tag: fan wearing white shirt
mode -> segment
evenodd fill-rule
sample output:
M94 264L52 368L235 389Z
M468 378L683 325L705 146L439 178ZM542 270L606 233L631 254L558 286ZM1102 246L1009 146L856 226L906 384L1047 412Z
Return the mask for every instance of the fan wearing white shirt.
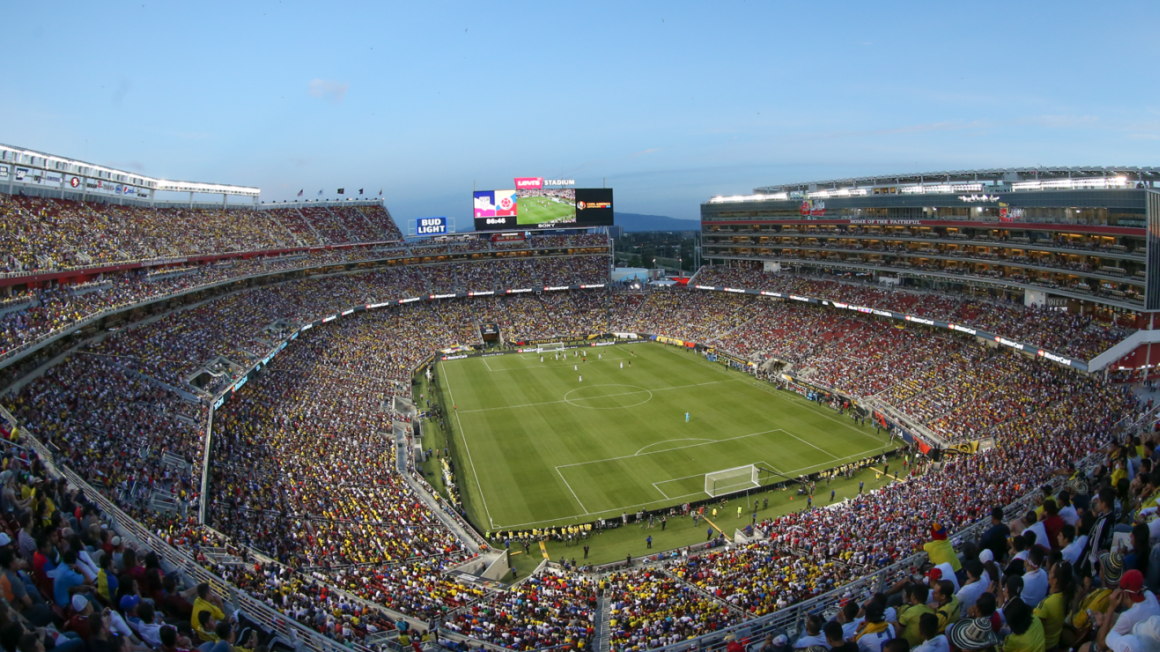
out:
M815 645L819 645L829 649L826 639L821 630L824 623L820 615L814 614L810 614L807 618L805 625L805 635L800 638L794 645L794 649L803 649Z
M1071 503L1070 494L1066 489L1060 492L1057 498L1059 505L1059 516L1063 519L1066 524L1074 526L1079 522L1080 518L1076 509Z
M858 618L858 614L861 608L856 600L849 600L843 607L835 619L842 627L842 633L844 638L848 640L853 638L856 634L859 626L864 619Z
M1042 549L1037 546L1030 551L1025 563L1026 571L1022 577L1024 585L1020 596L1025 603L1034 608L1047 596L1049 588L1049 582L1046 571L1044 570L1045 556Z
M1025 547L1029 549L1037 545L1050 549L1051 543L1043 522L1039 521L1034 511L1029 511L1023 520L1028 524L1023 533L1025 541ZM1027 532L1035 532L1035 538L1034 545L1027 541Z
M956 594L962 609L962 617L966 617L969 609L973 607L979 596L988 591L991 580L981 563L977 560L965 560L962 566L967 578L966 582Z
M1065 524L1061 529L1057 537L1063 559L1074 566L1078 565L1087 542L1087 535L1083 535L1078 538L1076 536L1076 528L1071 524Z
M1143 589L1143 575L1137 570L1133 569L1124 573L1119 582L1119 589L1113 593L1106 612L1094 614L1093 618L1098 628L1095 644L1086 644L1079 652L1092 652L1096 650L1110 648L1114 642L1118 652L1146 652L1148 648L1143 647L1135 631L1136 625L1160 616L1160 606L1152 592ZM1117 615L1119 609L1125 610Z
M1160 604L1153 593L1144 589L1143 575L1136 569L1125 571L1119 582L1120 591L1124 594L1121 605L1128 608L1121 612L1112 630L1121 635L1130 634L1134 625L1153 616L1160 616Z
M1153 616L1135 625L1129 635L1120 635L1113 631L1108 633L1106 637L1106 647L1114 652L1147 652L1160 649L1160 616Z
M884 619L884 608L879 602L872 602L865 607L865 622L857 635L855 641L860 652L882 652L885 644L896 637L895 627Z

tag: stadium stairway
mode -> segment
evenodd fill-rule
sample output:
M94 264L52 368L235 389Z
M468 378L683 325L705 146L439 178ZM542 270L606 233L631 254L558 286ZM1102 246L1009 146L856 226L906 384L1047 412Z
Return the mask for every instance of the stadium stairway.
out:
M668 577L678 584L686 586L692 591L700 595L709 601L724 607L736 617L739 621L747 619L749 615L746 611L720 598L689 581L682 579L675 574L657 565L656 569L662 574Z
M729 328L723 332L720 330L715 330L710 339L711 342L719 344L721 340L727 337L735 331L744 327L752 320L752 318L744 321L733 327Z
M179 396L186 401L195 404L201 404L201 398L188 389L175 386L133 369L121 365L116 358L111 358L112 363L128 375L138 378L143 381L154 386L171 391ZM96 354L86 354L89 355L98 355Z
M225 565L230 566L245 565L246 563L243 559L231 553L225 547L210 546L212 547L203 547L198 550L214 565Z
M610 610L607 597L602 594L598 599L594 620L596 625L593 646L598 652L609 652L610 648L610 638L609 634L610 626Z
M470 552L479 554L479 542L478 537L469 532L465 526L446 512L445 503L434 498L428 489L420 486L413 476L409 468L412 458L407 442L407 433L411 430L408 426L404 428L396 427L392 434L396 442L396 460L398 473L440 522L459 538Z
M183 511L177 498L173 493L166 490L158 489L154 489L149 496L148 504L148 508L152 511L160 513L180 513Z
M328 242L320 233L315 226L313 220L309 219L296 207L294 209L299 215L305 223L309 226L315 237L317 242L321 245L327 244Z
M920 424L917 418L905 414L893 406L877 398L863 399L863 405L868 408L881 411L895 421L933 442L941 442L946 445L950 445L946 437L931 430L924 425Z

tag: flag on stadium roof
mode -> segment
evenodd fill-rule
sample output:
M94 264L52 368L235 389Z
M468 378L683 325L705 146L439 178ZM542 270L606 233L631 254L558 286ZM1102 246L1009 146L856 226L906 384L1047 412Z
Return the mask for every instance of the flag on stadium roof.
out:
M298 197L300 197L303 195L304 189L300 189L300 190L297 194Z
M336 193L341 195L344 194L344 188L338 188Z
M362 195L363 193L363 188L360 188L359 191L359 195Z
M380 187L379 196L382 196L383 192L383 189L381 188Z
M318 192L318 196L321 196L323 194L323 190L321 188Z

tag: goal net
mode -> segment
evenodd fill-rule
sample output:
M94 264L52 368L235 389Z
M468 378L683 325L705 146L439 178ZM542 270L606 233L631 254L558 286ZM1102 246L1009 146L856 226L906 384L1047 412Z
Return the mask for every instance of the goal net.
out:
M538 347L538 352L553 352L560 351L564 350L564 344L561 342L554 343L547 343L543 344Z
M714 497L748 489L760 487L759 472L755 465L750 464L745 466L708 473L705 476L705 492L710 496Z

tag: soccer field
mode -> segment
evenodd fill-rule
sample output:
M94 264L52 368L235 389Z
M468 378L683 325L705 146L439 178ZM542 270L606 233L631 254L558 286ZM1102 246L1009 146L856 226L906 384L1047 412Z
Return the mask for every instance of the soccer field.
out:
M567 350L567 361L554 361L551 354L524 353L440 362L439 385L448 404L456 458L465 504L475 524L485 530L517 529L586 522L707 498L703 474L751 464L759 466L764 485L855 461L883 451L889 442L869 425L861 427L834 412L677 347L643 343L578 349L589 356L586 363Z
M565 203L556 202L547 197L521 197L518 202L517 225L532 225L558 221L566 218L569 222L574 221L575 213L575 206Z

